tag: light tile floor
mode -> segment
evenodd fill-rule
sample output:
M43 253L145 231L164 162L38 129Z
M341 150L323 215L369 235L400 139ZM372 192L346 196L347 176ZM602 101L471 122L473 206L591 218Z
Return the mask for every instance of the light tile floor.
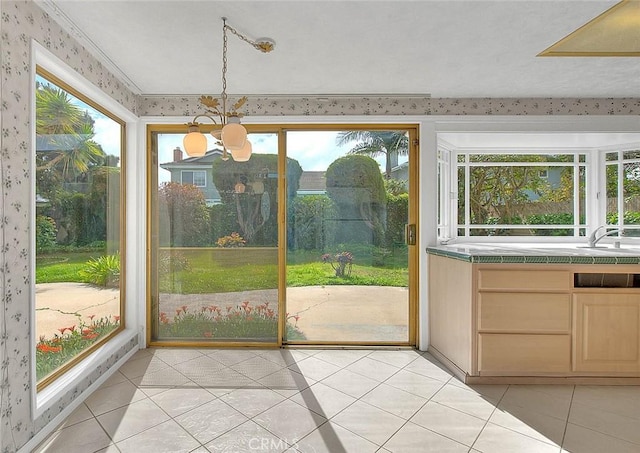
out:
M96 391L35 451L42 453L130 452L135 453L278 452L297 453L437 452L640 453L640 386L555 386L503 385L467 386L450 375L430 354L407 350L319 350L313 349L249 350L141 349Z

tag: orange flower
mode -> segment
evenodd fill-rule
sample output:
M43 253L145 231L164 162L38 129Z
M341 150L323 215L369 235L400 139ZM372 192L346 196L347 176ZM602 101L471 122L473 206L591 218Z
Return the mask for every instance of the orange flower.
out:
M211 338L212 337L212 333L210 332L205 332L204 331L203 336L207 338Z
M94 315L89 315L87 316L90 320L94 320L92 319L96 316Z
M98 337L99 336L98 333L92 333L84 335L81 337L85 340L92 340Z
M59 346L55 347L44 344L39 344L38 343L37 348L40 352L47 353L51 352L56 353L61 351L61 346Z

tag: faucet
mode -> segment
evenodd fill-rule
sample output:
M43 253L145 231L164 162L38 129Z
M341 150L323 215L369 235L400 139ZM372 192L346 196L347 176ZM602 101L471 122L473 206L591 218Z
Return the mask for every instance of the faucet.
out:
M588 239L588 247L592 248L595 247L600 240L607 236L612 236L610 235L618 234L622 235L624 232L624 228L616 228L609 231L605 231L604 233L597 237L597 232L602 229L607 227L603 225L595 229L590 235Z

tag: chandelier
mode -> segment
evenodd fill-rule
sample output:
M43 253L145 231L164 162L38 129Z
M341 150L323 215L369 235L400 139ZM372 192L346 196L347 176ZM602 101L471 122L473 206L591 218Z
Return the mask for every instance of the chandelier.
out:
M200 123L196 122L200 118L207 118L213 122L215 127L211 134L223 148L222 160L228 160L228 150L233 160L241 162L248 161L252 152L252 146L247 137L247 131L239 121L243 114L237 111L247 102L248 97L244 96L231 105L228 112L227 82L226 78L227 68L227 45L228 41L227 32L230 32L263 53L268 53L272 51L275 44L273 40L266 38L261 38L255 41L248 38L226 23L227 18L223 17L222 86L222 91L220 99L209 96L200 96L200 102L205 108L206 113L195 116L191 122L187 124L188 132L183 141L185 152L190 156L202 156L206 153L208 146L206 137L200 131Z

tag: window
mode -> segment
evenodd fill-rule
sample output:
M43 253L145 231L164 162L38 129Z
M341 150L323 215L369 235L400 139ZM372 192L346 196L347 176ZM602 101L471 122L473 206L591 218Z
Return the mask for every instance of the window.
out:
M640 236L640 150L605 152L606 204L606 224L624 229L624 236Z
M38 67L35 82L35 116L36 120L35 165L35 248L36 252L35 279L36 378L38 391L60 376L70 367L124 328L122 305L124 299L122 265L124 261L122 242L124 235L124 176L123 172L124 140L124 122L64 82Z
M456 152L442 148L439 152L439 177L446 181L439 181L440 238L482 236L584 236L586 231L586 210L585 206L587 167L586 154L576 153L552 154L530 154L522 153L507 154L503 152ZM457 187L457 192L448 197L442 192L449 187ZM448 168L446 154L456 163L455 168ZM450 219L451 227L445 228L446 218Z
M191 184L197 187L206 187L206 171L202 170L203 171L181 171L181 184Z

